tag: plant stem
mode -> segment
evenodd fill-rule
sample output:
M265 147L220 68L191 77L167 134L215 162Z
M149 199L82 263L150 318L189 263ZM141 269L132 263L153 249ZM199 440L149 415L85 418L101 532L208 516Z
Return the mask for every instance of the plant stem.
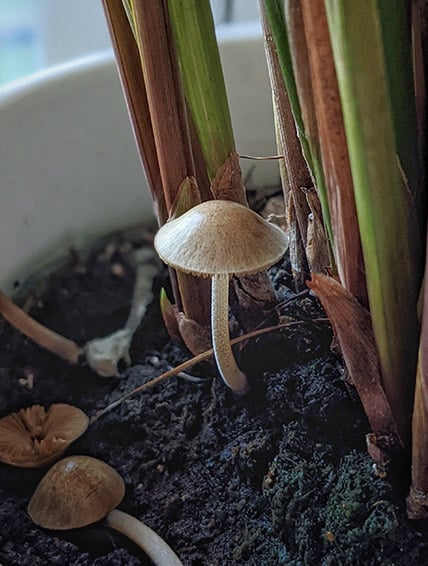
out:
M416 376L416 382L412 424L412 480L410 492L407 501L407 513L410 518L419 519L428 517L428 250L426 256L425 276L423 286L423 303L422 320Z
M140 158L145 169L159 224L161 225L167 221L168 213L163 192L161 179L146 91L140 58L140 54L136 40L130 26L129 17L125 11L122 3L116 0L103 0L103 4L115 54L119 74ZM127 2L128 12L130 8L129 2Z
M324 226L331 246L333 238L329 210L319 146L311 84L306 42L304 35L303 24L299 2L295 0L286 0L284 9L282 0L261 0L266 21L274 42L288 97L302 151L318 193L322 206Z
M133 7L148 103L167 212L169 216L176 201L180 187L186 178L195 177L195 168L192 151L192 144L187 117L187 111L179 77L177 61L165 4L162 0L152 0L148 2L132 2ZM184 312L187 318L195 320L199 324L206 327L209 323L209 287L205 281L177 272L179 295L175 297L178 305Z
M428 449L427 445L428 431L428 393L426 360L423 362L425 348L421 347L415 393L415 399L412 423L412 482L409 495L406 500L408 517L414 519L423 519L428 517Z
M334 255L340 279L345 288L361 302L364 306L368 306L367 291L365 281L364 264L355 205L352 176L348 153L340 99L325 9L324 0L302 0L301 5L309 58L314 105L318 128L320 149L325 176L328 200L332 226Z
M235 150L235 145L222 68L216 39L213 19L209 0L167 0L168 11L177 50L177 54L180 65L180 72L186 97L193 119L207 167L209 177L211 182L217 174L218 170Z
M167 16L163 0L153 0L149 2L133 2L135 16L145 84L149 109L167 209L169 213L180 186L185 178L195 176L183 94L181 90L174 50L168 27Z
M280 171L286 211L290 203L294 208L298 226L297 234L299 234L304 249L306 245L309 209L305 196L302 190L303 187L309 189L312 185L312 180L302 152L302 147L297 134L290 103L279 61L278 53L266 15L264 2L260 2L261 15L266 56L273 97L273 103L278 151L284 158L283 167L280 162ZM305 276L307 272L307 262L303 256L302 265L296 266L298 272ZM297 248L299 242L290 242L290 247ZM290 190L293 194L293 198L289 199L288 194ZM288 216L293 213L289 211Z

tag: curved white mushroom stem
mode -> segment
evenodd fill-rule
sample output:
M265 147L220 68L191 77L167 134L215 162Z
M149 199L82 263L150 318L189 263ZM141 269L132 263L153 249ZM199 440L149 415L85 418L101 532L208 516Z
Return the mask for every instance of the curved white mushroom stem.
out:
M0 291L0 314L11 324L32 340L42 347L57 355L72 364L76 364L82 351L75 342L49 329L36 321L16 305Z
M244 394L248 389L248 381L246 376L238 367L235 360L230 343L229 328L229 278L228 274L217 274L212 276L211 301L211 322L213 349L218 369L226 385L232 389L237 394Z
M134 517L121 511L115 509L107 515L106 520L108 525L126 536L142 548L151 559L156 566L183 566L182 563L174 552L160 536L149 527Z

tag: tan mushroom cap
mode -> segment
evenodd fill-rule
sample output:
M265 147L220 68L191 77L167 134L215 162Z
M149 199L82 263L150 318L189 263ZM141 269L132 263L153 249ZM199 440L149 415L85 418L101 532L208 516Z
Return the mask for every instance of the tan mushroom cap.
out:
M255 273L271 266L283 256L287 245L286 234L279 228L271 224L245 206L230 201L212 200L197 205L176 219L168 222L160 228L155 237L154 244L156 250L163 261L172 267L191 274L208 277L217 274L227 273L239 276Z
M125 493L125 487L123 479L111 466L95 458L87 456L71 456L56 463L44 476L33 494L28 507L28 513L35 524L48 529L63 530L83 527L102 519L122 501Z
M0 419L0 461L19 467L41 467L49 464L58 459L70 444L85 432L89 424L89 418L84 412L73 406L65 404L53 404L47 411L41 405L34 405Z

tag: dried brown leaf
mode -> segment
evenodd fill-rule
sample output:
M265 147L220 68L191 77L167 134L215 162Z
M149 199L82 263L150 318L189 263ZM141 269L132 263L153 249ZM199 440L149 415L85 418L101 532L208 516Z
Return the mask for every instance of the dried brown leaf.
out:
M393 416L382 385L379 360L369 312L339 283L333 278L320 274L312 274L312 280L308 282L309 288L313 290L319 298L334 328L348 370L360 398L376 439L376 444L387 452L401 449L403 444L399 436Z

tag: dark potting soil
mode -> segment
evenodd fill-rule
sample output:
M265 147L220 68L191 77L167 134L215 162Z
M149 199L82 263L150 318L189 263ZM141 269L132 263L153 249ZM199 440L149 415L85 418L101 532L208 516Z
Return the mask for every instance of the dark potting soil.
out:
M214 366L205 362L189 370L196 379L175 376L142 394L135 395L91 425L86 433L69 448L64 455L85 454L100 458L115 468L126 481L126 496L119 508L145 521L171 545L185 565L388 565L407 566L428 564L428 536L422 525L407 522L403 502L407 487L392 478L378 478L365 451L364 435L369 429L356 394L346 382L342 359L331 350L332 332L315 297L294 295L286 261L270 270L281 304L281 319L301 322L249 341L235 353L253 382L250 394L238 400L218 378ZM132 343L132 367L124 368L119 379L100 378L83 365L73 368L39 347L0 320L0 417L36 403L46 406L59 401L79 406L90 416L115 399L187 358L189 354L172 343L164 330L159 310L159 289L168 284L166 272L161 268L153 286L154 298ZM80 344L118 329L127 320L135 274L129 252L145 243L135 235L131 239L118 235L85 255L72 253L68 262L39 290L28 293L25 305L36 318ZM0 563L4 565L138 565L151 564L141 550L101 522L75 531L48 531L33 525L26 511L28 501L46 469L20 469L0 463Z

